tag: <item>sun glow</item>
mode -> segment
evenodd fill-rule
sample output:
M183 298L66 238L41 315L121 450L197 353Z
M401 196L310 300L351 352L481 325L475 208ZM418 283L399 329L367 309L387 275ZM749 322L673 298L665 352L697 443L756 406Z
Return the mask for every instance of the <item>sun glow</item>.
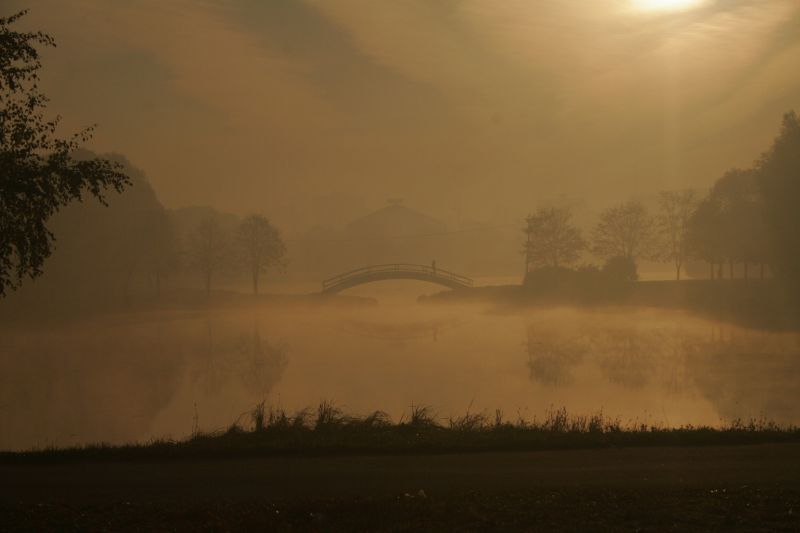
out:
M691 9L700 6L703 2L703 0L631 0L633 8L642 11L678 11Z

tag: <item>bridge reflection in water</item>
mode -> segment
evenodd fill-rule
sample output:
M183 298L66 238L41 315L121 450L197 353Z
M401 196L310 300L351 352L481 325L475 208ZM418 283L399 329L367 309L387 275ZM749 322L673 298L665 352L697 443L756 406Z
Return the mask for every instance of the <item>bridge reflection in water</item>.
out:
M322 294L329 294L337 293L348 288L367 283L378 281L400 279L407 279L431 282L453 289L468 288L473 286L473 279L429 265L401 264L384 264L364 267L344 273L323 281L322 286Z

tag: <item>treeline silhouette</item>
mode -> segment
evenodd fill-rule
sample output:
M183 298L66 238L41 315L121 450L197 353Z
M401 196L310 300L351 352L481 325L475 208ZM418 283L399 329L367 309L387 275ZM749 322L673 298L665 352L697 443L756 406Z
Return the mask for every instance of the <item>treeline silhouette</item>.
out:
M248 284L256 294L262 277L268 268L282 265L286 249L279 231L263 216L253 215L243 218L219 213L210 208L167 210L159 201L145 174L121 155L114 154L104 157L119 166L129 178L130 184L124 193L107 198L107 205L91 200L69 205L53 217L49 224L55 237L55 249L42 275L9 294L0 307L2 314L14 314L26 310L40 310L76 312L125 307L160 297L165 280L175 281L171 287L179 287L194 278L201 279L207 294L211 292L219 277L224 275L235 283ZM79 151L74 154L75 159L88 159L96 157L87 151Z
M800 281L800 212L795 205L800 193L800 120L794 111L784 114L782 128L771 148L759 157L750 169L732 169L719 178L704 197L693 190L660 192L658 210L651 214L641 201L627 201L603 211L588 240L571 220L569 207L542 207L526 219L524 247L526 286L550 285L559 280L570 286L599 284L612 286L637 279L637 263L642 260L670 262L679 281L688 261L705 261L708 265L708 279L717 280L735 278L734 265L742 265L742 278L750 279L750 266L757 267L757 278L773 277L796 288ZM602 266L587 264L574 267L588 251L603 261Z

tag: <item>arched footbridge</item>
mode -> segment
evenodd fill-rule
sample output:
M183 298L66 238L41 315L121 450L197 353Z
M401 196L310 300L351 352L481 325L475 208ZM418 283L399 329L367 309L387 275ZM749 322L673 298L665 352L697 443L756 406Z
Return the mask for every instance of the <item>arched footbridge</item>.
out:
M384 264L364 267L344 273L323 281L322 286L322 294L329 294L337 293L348 288L368 283L385 280L406 279L425 281L441 285L453 289L473 287L473 280L467 277L429 265L399 264Z

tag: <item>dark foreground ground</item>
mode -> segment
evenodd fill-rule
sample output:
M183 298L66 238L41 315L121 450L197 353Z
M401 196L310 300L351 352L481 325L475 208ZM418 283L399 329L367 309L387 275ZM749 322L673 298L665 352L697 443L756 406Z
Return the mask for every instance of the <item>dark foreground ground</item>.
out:
M268 530L291 531L497 531L606 530L645 531L800 531L800 443L731 446L659 447L421 455L267 457L141 461L126 463L93 460L34 463L0 463L0 531L213 531Z

